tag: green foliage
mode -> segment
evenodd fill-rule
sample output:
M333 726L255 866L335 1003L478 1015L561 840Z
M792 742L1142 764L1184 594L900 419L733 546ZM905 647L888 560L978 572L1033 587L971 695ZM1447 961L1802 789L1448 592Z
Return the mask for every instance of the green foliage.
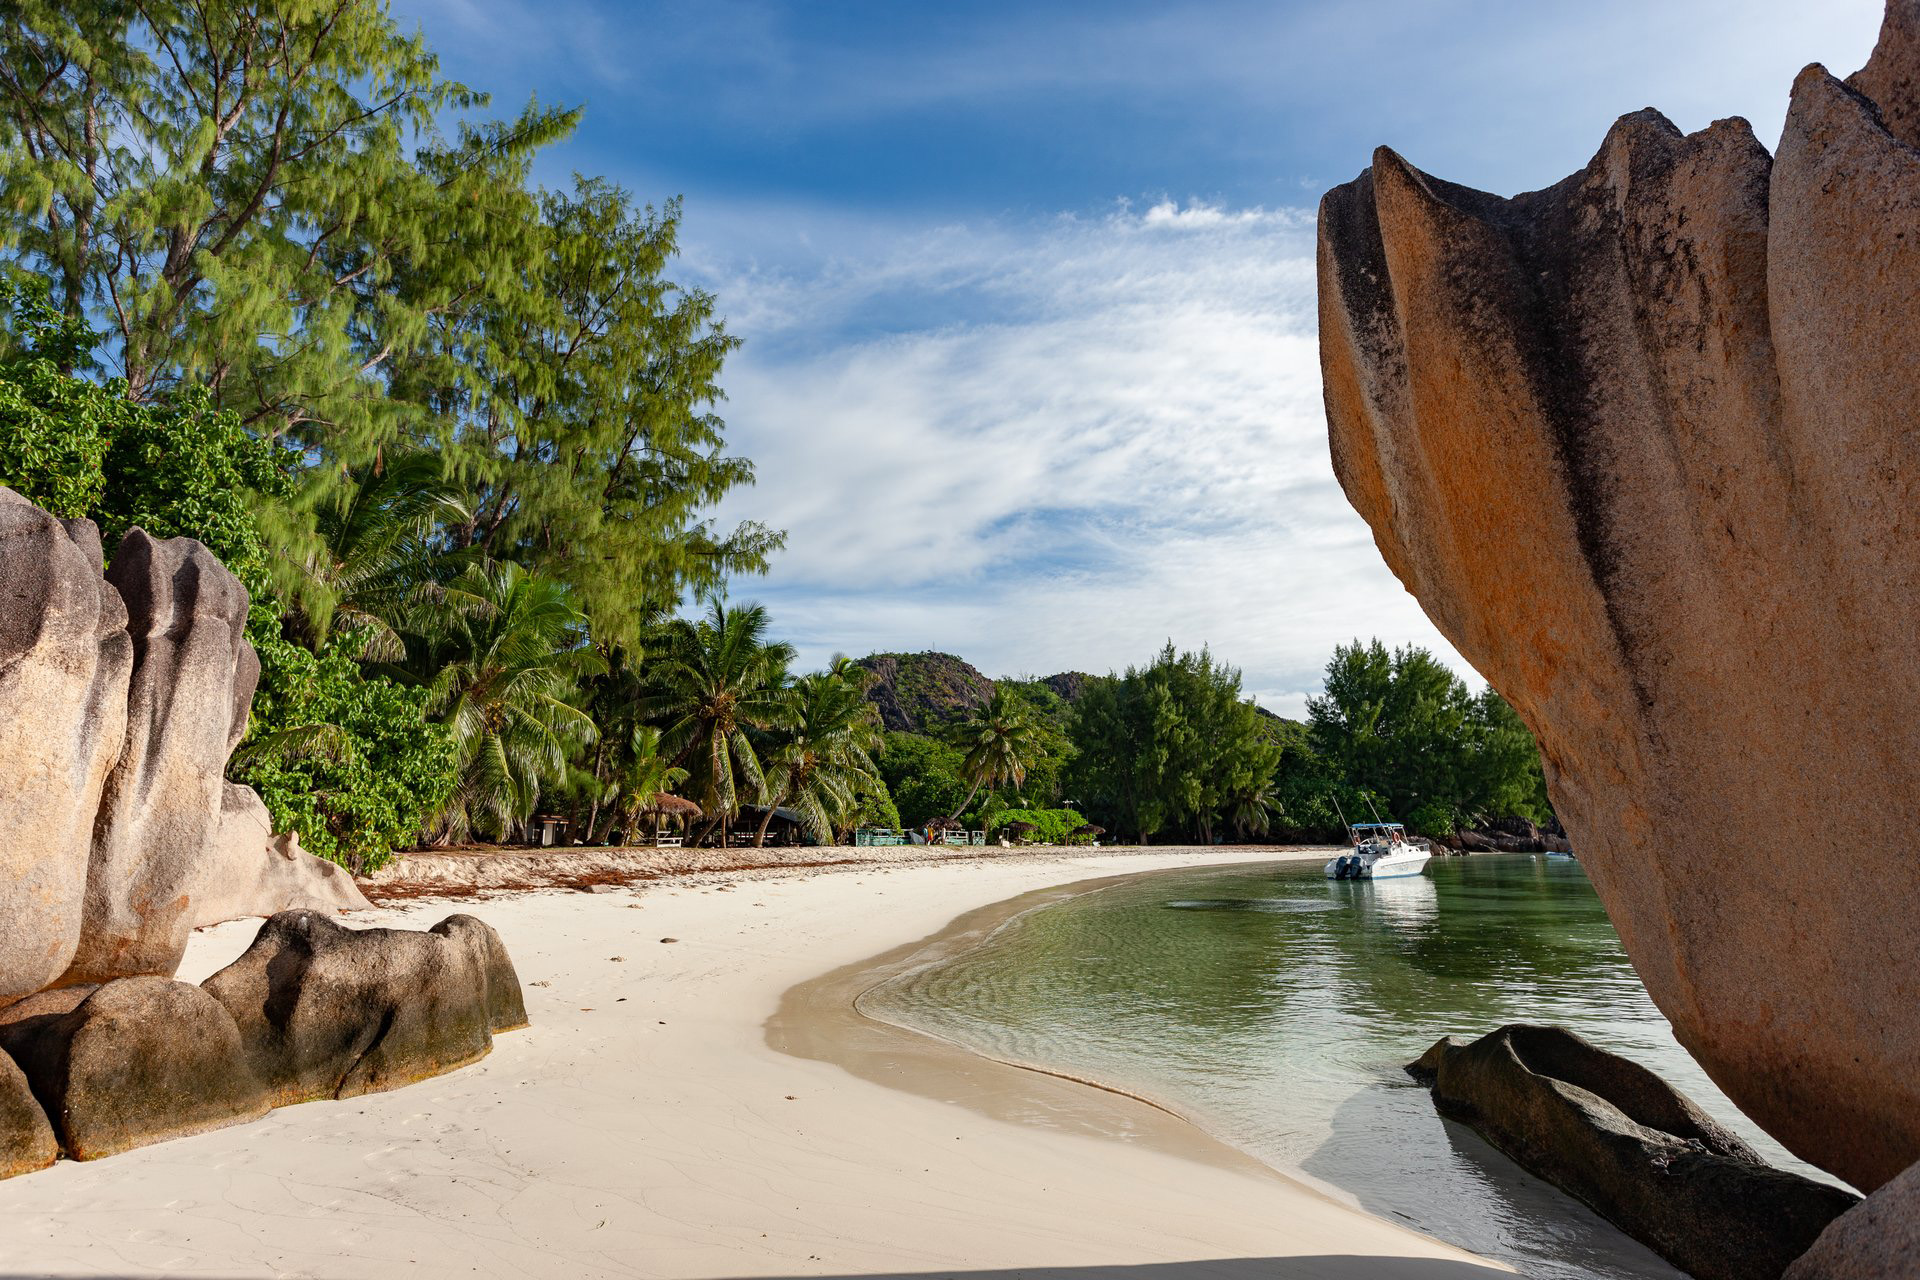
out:
M646 712L664 727L664 750L689 773L689 796L724 827L744 804L756 802L766 791L761 758L752 734L772 728L781 718L788 669L795 655L791 645L767 640L768 616L762 605L729 608L716 599L707 616L697 621L678 619L668 628L664 650L649 674L654 691L647 701Z
M729 575L762 570L781 536L753 523L719 529L708 511L754 472L725 448L719 375L736 344L710 295L672 283L680 209L640 207L626 191L593 177L547 192L531 180L536 157L575 128L579 112L532 104L511 118L487 119L485 96L442 76L435 55L382 4L345 0L264 7L213 0L143 6L32 0L0 10L0 273L6 319L0 331L0 479L59 515L95 518L110 549L127 527L200 539L243 580L255 601L247 628L265 672L245 766L319 851L366 864L378 832L418 835L421 798L445 792L398 733L397 685L365 673L391 675L446 732L460 780L436 826L442 835L505 834L547 795L583 807L589 834L608 800L634 787L642 647L689 591L716 593ZM663 671L685 655L677 632L659 655ZM745 796L758 796L758 765L745 763ZM363 776L391 758L396 778ZM380 723L354 721L356 697ZM729 765L719 789L737 804Z
M566 781L572 752L596 740L598 728L575 704L578 677L595 664L593 652L580 643L583 620L563 584L537 577L511 562L471 564L440 593L434 608L417 611L403 636L407 659L390 669L426 690L425 712L450 731L460 781L442 816L443 838L458 841L473 835L501 838L532 816L544 787L557 789Z
M884 780L877 773L862 777L856 782L854 790L855 804L853 812L844 819L839 835L843 840L854 827L901 829L903 825L901 815Z
M677 248L678 206L638 209L629 194L599 179L577 177L567 191L540 191L531 180L536 156L575 129L580 112L531 104L512 118L485 118L486 96L445 78L421 35L401 28L385 5L348 0L264 7L214 0L150 6L35 0L0 10L7 57L0 82L0 251L14 267L48 278L57 315L105 328L118 398L154 405L187 386L296 464L297 510L265 524L276 570L311 560L316 513L394 450L431 449L460 490L465 509L436 519L445 541L567 584L603 642L632 645L654 614L737 573L761 570L781 536L754 523L722 531L704 512L730 490L752 480L751 464L725 452L718 374L737 341L725 333L710 295L676 287L665 274ZM67 413L73 432L16 431L37 457L53 447L73 455L43 469L75 480L51 501L86 508L90 456L111 425ZM27 335L58 370L78 368L85 342L43 323ZM328 587L283 574L276 585L325 632Z
M670 794L688 778L687 771L672 764L661 751L661 733L653 726L639 725L632 730L624 760L616 772L607 798L617 798L620 824L623 832L629 840L646 814L657 806L662 797Z
M1011 822L1019 821L1032 824L1036 828L1018 838L1033 843L1056 845L1069 843L1070 832L1086 823L1086 819L1072 809L1037 809L1005 808L994 814L987 828L990 839L1004 834L1004 828Z
M1385 797L1384 811L1407 814L1428 805L1451 808L1458 818L1517 815L1540 821L1547 817L1538 754L1530 735L1497 692L1471 696L1464 682L1425 650L1409 647L1390 652L1377 641L1338 646L1328 665L1324 695L1309 702L1312 744L1335 775Z
M393 849L413 847L452 793L457 779L452 742L444 727L425 721L426 691L362 675L352 642L327 646L319 655L275 637L256 642L263 670L250 732L236 756L233 777L256 788L273 818L275 831L299 831L304 848L363 874L388 863ZM321 750L288 750L275 744L306 726L337 726Z
M1078 754L1068 780L1076 798L1115 831L1145 839L1169 829L1183 828L1203 843L1210 843L1221 814L1239 812L1242 826L1256 819L1255 811L1283 751L1270 737L1253 705L1242 700L1239 671L1214 661L1208 652L1177 654L1168 644L1149 666L1091 682L1075 707L1074 740Z
M679 205L636 213L626 192L597 179L577 179L572 193L542 192L525 211L530 242L516 266L516 288L497 292L472 310L463 326L432 329L426 346L395 364L395 393L436 406L432 445L471 500L464 519L448 525L453 545L516 561L569 585L604 643L635 644L655 611L719 586L730 573L760 571L782 538L753 523L722 534L700 515L702 510L754 476L750 462L724 454L723 423L713 412L722 364L738 345L716 318L712 296L679 288L663 277L677 246Z
M901 825L915 828L963 808L968 788L962 777L963 755L957 748L923 735L892 730L884 735L884 745L877 762L879 772L896 806Z
M1438 838L1443 838L1454 834L1458 827L1458 814L1451 802L1443 800L1429 800L1421 804L1406 815L1405 824L1411 833Z
M1027 706L1016 692L996 688L986 704L976 709L955 731L955 742L964 752L960 771L970 786L966 797L948 817L958 817L981 788L1020 787L1025 781L1029 766L1046 753L1042 730L1030 717Z
M799 813L808 835L818 843L831 843L837 830L848 825L861 806L858 790L862 783L879 780L870 754L882 745L876 708L865 697L867 674L842 657L827 671L802 676L781 692L765 752L764 803L769 806L789 806ZM770 815L764 816L755 843L762 844Z
M89 354L94 336L84 323L64 315L49 303L45 281L0 279L0 482L60 518L81 518L98 508L105 482L102 464L116 425L132 408L108 388L72 376L66 371Z

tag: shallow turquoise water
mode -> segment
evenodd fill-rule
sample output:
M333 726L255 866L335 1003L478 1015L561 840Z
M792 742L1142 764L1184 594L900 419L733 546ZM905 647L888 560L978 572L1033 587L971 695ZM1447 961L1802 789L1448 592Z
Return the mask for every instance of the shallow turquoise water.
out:
M1523 1174L1465 1128L1441 1120L1402 1068L1444 1033L1475 1036L1511 1020L1564 1024L1660 1073L1778 1162L1808 1173L1734 1109L1679 1046L1642 987L1577 862L1510 854L1434 861L1424 876L1380 883L1328 882L1315 862L1145 874L1023 914L966 955L899 976L862 997L864 1012L941 1035L998 1057L1064 1070L1156 1098L1274 1166L1301 1172L1349 1193L1368 1209L1543 1278L1679 1275L1576 1202Z

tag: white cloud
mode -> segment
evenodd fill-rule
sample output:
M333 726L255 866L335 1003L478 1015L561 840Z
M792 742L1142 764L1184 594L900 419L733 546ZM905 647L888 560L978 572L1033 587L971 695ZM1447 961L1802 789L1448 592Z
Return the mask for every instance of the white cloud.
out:
M1359 635L1427 645L1458 661L1386 569L1330 474L1318 377L1310 219L1296 211L1237 211L1168 202L1103 218L937 228L823 223L809 242L832 247L811 257L787 241L780 262L729 263L702 243L692 253L748 343L728 372L730 439L758 465L760 485L729 500L724 517L760 519L789 531L789 547L766 582L740 582L735 594L765 600L811 662L837 651L945 649L996 675L1113 669L1146 659L1167 639L1190 649L1209 642L1274 709L1298 715L1334 643Z

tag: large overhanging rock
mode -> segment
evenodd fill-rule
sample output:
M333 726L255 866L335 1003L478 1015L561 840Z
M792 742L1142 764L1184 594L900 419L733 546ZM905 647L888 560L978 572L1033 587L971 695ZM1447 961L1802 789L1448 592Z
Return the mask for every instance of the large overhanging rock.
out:
M1920 822L1920 374L1920 0L1894 0L1878 49L1849 87L1814 65L1798 77L1777 159L1736 119L1685 136L1651 110L1622 118L1588 167L1552 188L1506 200L1427 177L1384 148L1367 174L1327 194L1319 221L1320 327L1325 393L1336 473L1390 565L1452 642L1515 706L1540 740L1554 802L1640 974L1682 1041L1737 1104L1796 1153L1868 1189L1920 1158L1920 874L1909 838Z
M4 487L0 487L0 728L0 885L0 1007L40 989L64 973L79 946L93 824L108 771L119 757L126 720L125 691L133 654L121 597L101 577L101 540L90 522L57 520Z
M1468 1124L1528 1170L1580 1199L1698 1280L1769 1280L1780 1275L1836 1218L1860 1202L1853 1194L1770 1166L1679 1092L1639 1065L1605 1051L1564 1029L1515 1024L1468 1043L1450 1037L1437 1043L1407 1070L1432 1085L1435 1105L1442 1113Z
M1835 1220L1818 1238L1812 1247L1787 1270L1784 1280L1886 1280L1890 1278L1920 1276L1920 1166L1914 1166L1878 1189L1860 1204Z

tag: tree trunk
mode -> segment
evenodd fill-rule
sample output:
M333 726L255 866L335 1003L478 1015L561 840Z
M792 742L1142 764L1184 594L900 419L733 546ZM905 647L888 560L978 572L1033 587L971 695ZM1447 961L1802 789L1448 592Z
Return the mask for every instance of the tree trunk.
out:
M759 825L753 843L753 847L758 848L764 847L766 834L775 815L775 805L770 804Z
M952 814L948 815L950 820L958 818L961 813L965 811L979 790L981 782L976 780L963 802Z

